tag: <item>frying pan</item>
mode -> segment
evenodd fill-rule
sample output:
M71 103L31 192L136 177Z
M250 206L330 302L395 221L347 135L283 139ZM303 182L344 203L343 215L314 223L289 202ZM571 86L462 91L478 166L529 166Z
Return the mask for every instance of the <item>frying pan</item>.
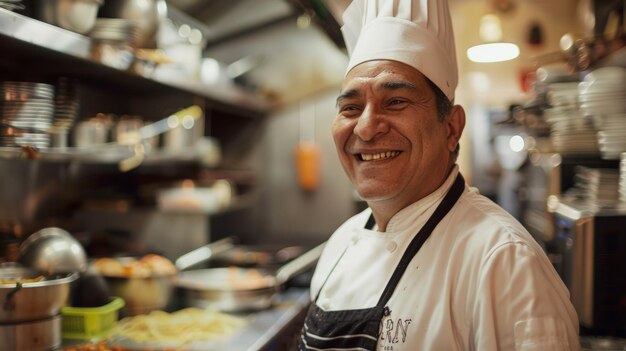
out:
M214 268L193 270L180 272L176 284L180 290L184 305L202 308L212 307L225 312L236 312L260 310L268 308L273 304L274 296L284 288L286 281L314 266L321 255L325 242L309 251L278 269L275 274L260 269L231 267L227 268Z

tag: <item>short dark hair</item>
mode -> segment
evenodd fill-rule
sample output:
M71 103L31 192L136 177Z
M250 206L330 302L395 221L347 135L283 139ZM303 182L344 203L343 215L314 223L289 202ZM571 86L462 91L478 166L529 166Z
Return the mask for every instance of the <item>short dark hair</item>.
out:
M427 78L428 83L435 95L438 114L438 119L442 122L450 113L452 111L453 103L443 92L437 85Z
M437 85L430 80L431 79L426 78L426 79L436 98L437 111L438 115L438 121L442 122L448 117L451 112L453 107L453 103L443 92ZM455 161L458 156L460 149L460 144L458 144L454 152L454 157Z

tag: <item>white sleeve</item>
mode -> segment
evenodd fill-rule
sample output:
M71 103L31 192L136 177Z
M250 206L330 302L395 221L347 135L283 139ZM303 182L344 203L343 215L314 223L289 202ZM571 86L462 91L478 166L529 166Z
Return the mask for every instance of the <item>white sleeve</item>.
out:
M574 309L569 299L569 293L543 253L538 253L525 242L509 242L494 248L484 260L479 273L478 289L471 316L475 350L514 350L533 351L538 350L562 351L579 350L578 331L578 320Z

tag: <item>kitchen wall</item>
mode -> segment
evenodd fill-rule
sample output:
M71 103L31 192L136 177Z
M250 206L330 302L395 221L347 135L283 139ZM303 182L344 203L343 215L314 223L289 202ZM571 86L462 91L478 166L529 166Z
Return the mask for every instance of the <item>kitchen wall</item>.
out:
M265 161L263 199L263 214L269 237L277 241L292 241L296 235L298 241L324 241L344 221L356 211L352 193L352 187L338 160L331 134L331 124L336 114L335 100L340 87L337 86L286 107L270 118L263 143L265 150ZM297 181L294 151L301 138L315 142L321 151L320 183L316 191L306 192L300 188ZM301 122L306 127L304 132L300 132Z
M338 160L331 134L331 123L335 116L335 100L339 89L338 85L285 106L266 118L260 137L255 143L253 155L260 158L259 192L252 206L211 218L211 240L233 235L241 238L243 243L258 244L314 245L327 239L338 226L355 212L358 204L353 195L353 189ZM301 140L315 143L320 150L319 174L319 186L313 191L304 191L298 183L295 150Z

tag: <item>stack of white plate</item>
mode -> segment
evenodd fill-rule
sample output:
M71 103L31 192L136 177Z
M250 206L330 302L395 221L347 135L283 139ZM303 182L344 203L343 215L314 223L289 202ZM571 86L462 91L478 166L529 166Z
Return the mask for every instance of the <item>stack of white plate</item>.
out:
M598 131L598 143L603 159L619 159L621 152L626 151L626 68L617 67L603 67L590 72L579 85L579 92L580 110L586 116L591 117Z
M591 121L582 114L578 107L578 82L572 82L570 83L555 83L548 85L547 97L551 108L544 110L544 116L546 120L550 125L550 138L555 150L563 154L598 154L599 151L596 130Z
M619 197L620 201L625 202L626 202L626 152L622 152L622 153L619 166Z
M48 134L35 131L31 131L27 129L16 128L5 126L0 126L0 146L5 147L10 147L33 146L39 148L49 148L51 141L51 136Z
M599 169L580 166L576 168L573 188L568 190L569 195L574 195L580 200L588 203L589 205L607 207L613 206L619 203L619 186L620 174L619 170L613 169Z
M132 44L139 40L140 34L137 24L133 20L118 18L98 18L93 28L89 33L89 36L93 39L99 41L103 41Z
M11 11L16 10L20 10L24 9L24 5L20 2L23 0L0 0L0 8L6 9Z
M0 83L0 146L18 146L29 145L44 148L49 146L50 140L47 130L52 124L55 109L54 96L54 86L43 83L19 82L4 81Z

